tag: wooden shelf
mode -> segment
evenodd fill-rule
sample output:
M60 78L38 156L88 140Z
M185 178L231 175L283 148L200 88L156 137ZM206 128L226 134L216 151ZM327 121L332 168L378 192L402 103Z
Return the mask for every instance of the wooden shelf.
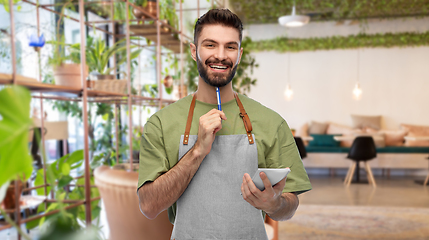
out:
M36 93L43 93L43 96L34 96L32 97L39 98L58 100L68 100L81 101L83 90L79 88L72 88L64 86L43 83L37 82L33 82L18 81L17 85L22 86L28 88L31 92ZM126 104L128 103L129 94L125 94L110 92L103 91L93 90L88 89L88 102L97 102ZM161 99L148 97L143 96L131 95L132 100L132 104L139 105L143 104L144 105L150 105L150 106L158 104ZM12 80L10 79L0 78L0 85L12 84ZM177 100L166 99L162 99L162 103L169 104L173 103Z
M169 28L163 27L161 25L161 45L164 47L169 49L175 53L180 53L180 43L179 34L170 32ZM157 41L157 26L154 24L138 24L136 25L130 25L130 31L134 34L136 35L145 37L147 39L156 43ZM185 47L187 43L184 42L183 45Z

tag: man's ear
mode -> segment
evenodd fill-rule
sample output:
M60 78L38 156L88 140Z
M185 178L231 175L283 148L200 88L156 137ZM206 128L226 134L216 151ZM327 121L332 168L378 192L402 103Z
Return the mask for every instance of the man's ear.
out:
M238 63L237 64L237 65L241 62L241 58L243 53L243 48L240 48L239 59Z
M196 47L194 43L190 43L191 55L195 62L197 60L196 53Z

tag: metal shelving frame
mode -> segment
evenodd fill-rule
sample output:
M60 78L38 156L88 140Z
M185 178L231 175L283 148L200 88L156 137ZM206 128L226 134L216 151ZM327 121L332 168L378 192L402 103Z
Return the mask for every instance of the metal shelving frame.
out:
M122 94L92 90L88 89L86 80L84 74L81 75L82 89L42 83L42 77L39 70L38 82L23 81L18 80L16 68L15 24L14 21L13 0L9 0L10 18L11 57L12 65L12 73L9 79L0 78L0 85L7 85L11 84L23 86L29 89L33 94L32 98L40 98L40 110L43 114L43 99L49 99L69 101L81 101L83 106L82 111L82 119L84 131L84 158L85 198L81 200L64 200L63 202L69 204L66 209L77 207L81 205L85 205L86 220L86 225L91 225L91 202L101 199L99 197L91 198L90 191L91 187L90 180L91 175L89 151L88 132L88 120L87 103L92 102L99 102L115 104L115 114L116 136L118 133L118 105L127 105L129 110L128 118L129 130L129 147L130 169L133 169L132 152L132 105L145 106L156 106L160 109L163 106L174 102L174 100L164 99L162 95L161 58L162 34L161 27L167 27L171 33L179 34L179 49L175 53L180 55L180 72L183 73L184 65L184 49L183 44L185 40L192 41L190 37L185 35L183 21L183 11L192 10L197 10L198 17L200 14L200 0L197 0L197 9L182 9L182 1L179 1L179 24L180 29L176 29L164 23L157 17L151 15L144 9L131 3L127 0L120 0L115 2L126 2L126 8L125 33L127 49L127 94ZM156 26L156 73L158 85L158 97L154 98L134 95L131 94L131 76L130 45L135 43L131 43L130 38L130 22L140 21L138 20L129 19L129 7L135 8L139 10L146 16L146 20L153 20ZM114 15L114 0L87 2L83 0L76 0L79 7L79 19L68 16L66 18L80 23L81 43L85 43L86 41L86 33L85 28L88 26L113 36L112 40L125 35L115 33L114 23L123 23L124 21L113 20L99 21L85 21L84 10L85 4L110 4L111 10L111 19ZM37 32L40 37L40 23L39 21L40 9L59 15L60 13L49 8L55 4L39 4L39 0L22 0L24 3L36 6L37 24ZM29 217L25 219L21 219L21 211L20 207L11 210L7 210L7 213L14 213L15 217L14 221L19 226L24 223L46 216L60 212L54 211ZM46 178L46 167L44 163L45 180L43 185L23 189L24 192L40 188L45 188L45 196L48 196ZM81 71L83 73L86 61L85 56L86 44L81 44ZM94 25L100 23L111 24L112 28L111 33ZM225 0L212 0L212 5L225 6ZM18 196L16 200L16 206L19 206L20 199L18 184L15 184L15 191ZM0 231L13 227L9 224L0 226ZM58 201L51 195L52 199L46 199L45 204ZM181 89L184 85L184 74L181 74L180 85ZM42 148L45 149L45 140L42 133ZM44 120L41 116L41 126L44 127ZM157 4L157 16L159 16L159 4ZM118 141L116 137L116 149L118 149ZM136 34L134 35L144 36L144 34ZM18 240L22 236L18 234ZM142 48L147 46L138 45ZM38 55L40 60L40 51Z

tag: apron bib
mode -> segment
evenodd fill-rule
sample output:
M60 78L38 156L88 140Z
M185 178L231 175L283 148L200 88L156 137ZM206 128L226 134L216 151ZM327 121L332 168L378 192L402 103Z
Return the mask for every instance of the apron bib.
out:
M216 136L210 152L204 159L185 191L177 201L176 217L171 238L176 240L195 239L226 239L230 240L243 239L251 239L266 240L267 236L265 230L262 212L251 205L241 197L241 186L244 173L248 173L252 176L256 171L258 167L257 147L254 143L254 137L251 133L251 124L236 93L235 97L240 108L240 114L243 118L247 134L239 135L226 135ZM194 96L188 117L187 129L181 137L179 152L179 160L189 151L197 140L197 135L189 135L190 125L195 104L195 96Z

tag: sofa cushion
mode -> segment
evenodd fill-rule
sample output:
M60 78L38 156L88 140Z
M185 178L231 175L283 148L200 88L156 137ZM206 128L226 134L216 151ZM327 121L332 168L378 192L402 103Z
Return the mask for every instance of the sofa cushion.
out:
M310 135L313 134L325 134L328 127L328 123L324 123L315 121L311 121L311 123L309 127L308 132Z
M351 127L334 123L330 123L327 130L327 134L339 134L343 136L354 136L354 134L362 133L364 132L360 129L354 129ZM344 141L340 141L340 146L343 147L351 147L353 140L342 140Z
M386 146L403 146L404 144L404 138L407 134L408 132L404 130L382 130L378 132L385 134L384 135L385 143Z
M412 137L429 137L429 126L414 125L408 124L401 124L401 129L408 132L407 136ZM407 146L429 146L429 140L414 140L406 139L404 145Z
M296 134L298 136L304 137L308 137L309 135L308 131L309 127L308 123L306 123L302 125L298 130Z
M309 141L309 146L316 147L338 147L340 146L340 142L335 140L334 137L335 136L339 136L342 134L312 134L310 135L314 138L313 139L312 141Z
M372 128L378 130L382 129L381 128L381 116L373 116L355 115L351 115L352 120L354 129L355 128L362 128L360 129L367 128Z

